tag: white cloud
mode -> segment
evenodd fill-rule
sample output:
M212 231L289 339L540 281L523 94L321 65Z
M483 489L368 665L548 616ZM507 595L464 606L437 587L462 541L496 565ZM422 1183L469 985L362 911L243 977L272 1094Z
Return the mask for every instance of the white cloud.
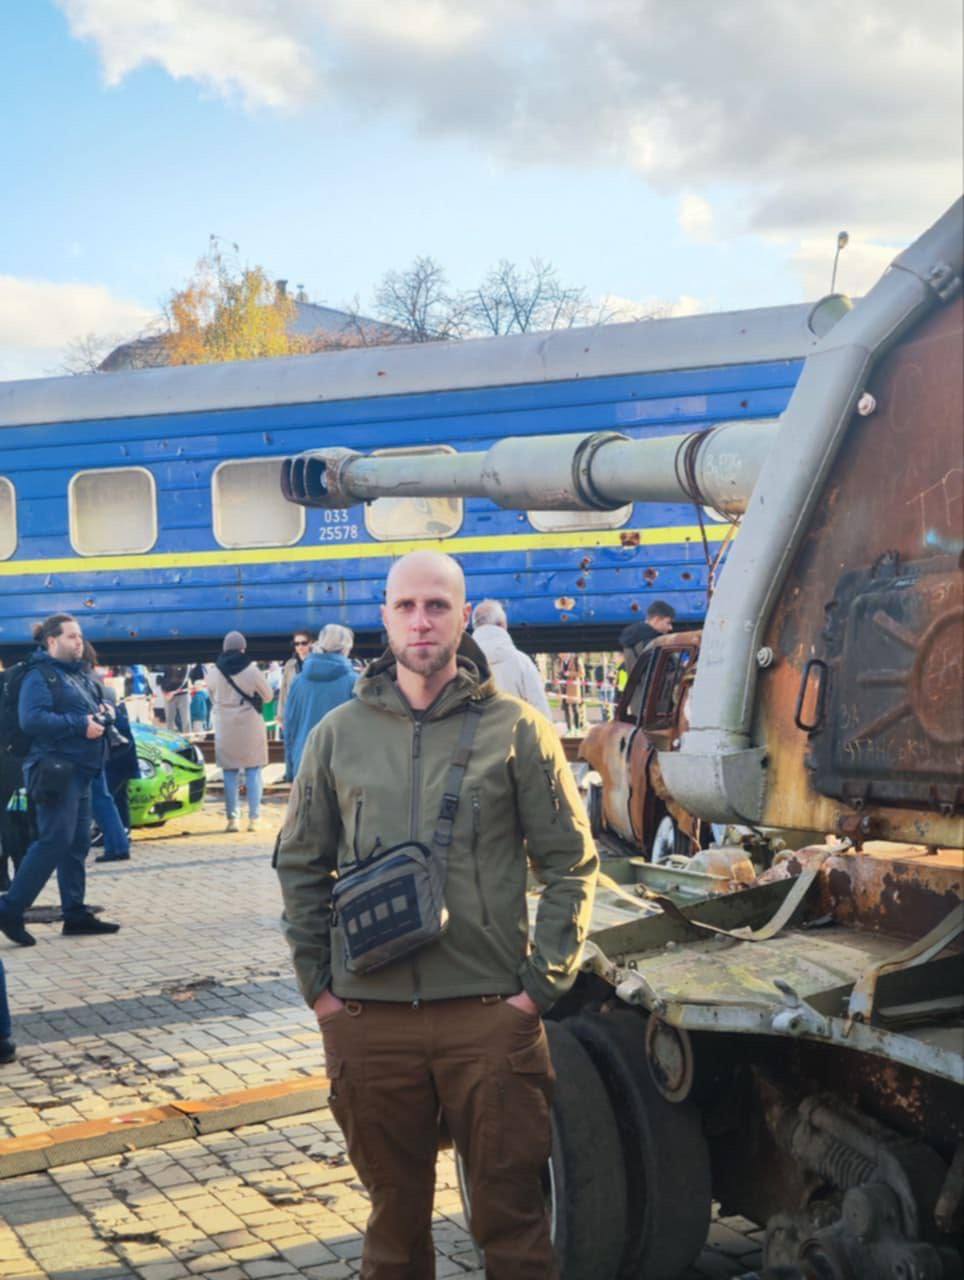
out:
M118 342L133 337L154 319L153 313L135 301L115 297L105 286L79 283L62 283L0 275L0 380L41 376L57 369L64 358L66 346L91 334L116 335Z
M368 42L373 32L377 32L379 41L400 49L421 49L436 55L453 55L484 34L485 25L484 10L470 3L456 7L447 0L363 0L327 0L326 19L332 31L347 41Z
M646 319L657 319L672 318L699 314L710 309L709 304L693 296L684 294L673 301L656 297L633 299L609 293L598 300L598 313L616 322Z
M845 6L837 0L743 0L738 4L672 4L657 0L156 0L60 0L75 34L93 42L112 85L146 62L254 105L290 108L328 94L361 114L401 114L424 136L457 136L516 163L631 165L657 190L679 194L724 186L736 192L746 231L804 239L862 221L876 239L905 241L938 215L960 190L960 0L856 0ZM685 193L680 225L711 234L701 196Z
M108 85L116 85L139 66L155 63L175 78L191 78L227 97L238 93L249 105L288 108L306 101L317 83L309 52L300 39L296 19L304 4L252 0L59 0L75 36L96 43Z
M840 252L836 278L836 291L856 297L865 294L877 281L903 246L874 243L851 234L849 245ZM792 254L791 261L802 281L804 297L816 300L829 292L836 244L836 235L829 235L821 237L805 237Z
M714 219L712 207L706 199L688 191L680 199L678 218L680 228L689 239L699 243L710 243L714 236Z

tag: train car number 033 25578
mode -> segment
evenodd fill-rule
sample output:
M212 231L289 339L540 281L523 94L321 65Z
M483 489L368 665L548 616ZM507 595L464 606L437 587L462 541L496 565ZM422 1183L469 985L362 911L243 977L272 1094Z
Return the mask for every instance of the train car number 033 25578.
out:
M320 531L320 541L344 541L357 540L359 535L358 525L349 521L349 512L339 510L325 510L324 515L324 524Z

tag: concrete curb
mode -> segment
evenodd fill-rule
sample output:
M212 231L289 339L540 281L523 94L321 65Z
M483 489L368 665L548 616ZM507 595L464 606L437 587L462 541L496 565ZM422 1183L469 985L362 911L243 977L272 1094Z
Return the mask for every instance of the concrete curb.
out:
M66 1125L0 1141L0 1180L80 1161L150 1147L290 1115L302 1114L326 1106L328 1095L328 1079L324 1076L307 1076L271 1085L195 1100L176 1101L164 1106L145 1108L92 1121Z

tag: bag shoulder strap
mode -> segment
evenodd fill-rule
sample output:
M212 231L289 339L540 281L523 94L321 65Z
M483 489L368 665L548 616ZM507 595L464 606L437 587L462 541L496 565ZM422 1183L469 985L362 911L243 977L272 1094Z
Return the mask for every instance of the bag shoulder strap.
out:
M61 675L53 672L44 672L45 677L51 689L55 702L58 700L58 692L62 692L65 685L69 685L77 691L89 706L92 711L96 711L101 703L105 701L103 688L95 678L84 673L65 673Z
M59 706L62 702L63 686L61 679L52 671L44 672L44 677L52 696L55 712L59 711Z
M466 705L459 738L446 778L441 805L431 844L432 851L444 861L447 857L448 849L451 844L460 795L476 734L484 708L481 702L469 701Z
M65 684L70 678L66 673L62 674L48 668L41 668L40 673L51 695L54 705L54 712L59 714L63 705L65 689ZM17 689L19 701L19 690L22 686L23 681L33 668L32 664L25 668Z
M237 693L241 697L243 701L257 710L254 698L239 687L231 676L219 669L220 673Z

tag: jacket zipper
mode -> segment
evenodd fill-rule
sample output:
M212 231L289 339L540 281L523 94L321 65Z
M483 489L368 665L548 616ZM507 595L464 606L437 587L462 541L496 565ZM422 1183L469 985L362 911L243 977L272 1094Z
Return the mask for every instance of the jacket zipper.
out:
M481 826L481 807L478 792L472 792L472 827L473 831L472 844L472 850L476 888L481 907L483 927L489 928L490 920L488 908L482 884L481 867L479 855L479 846Z
M413 842L418 840L418 832L420 812L421 758L421 742L422 720L413 718L413 733L411 757L412 773L412 782L410 812L410 838ZM414 993L412 1002L413 1008L418 1008L421 1002L420 993L420 972L417 959L413 954L411 964Z
M363 800L359 797L356 803L353 838L353 851L356 864L360 860L359 845L359 836L360 822L363 805Z
M410 811L410 839L414 842L418 842L418 830L420 818L421 762L421 733L424 722L444 694L444 689L432 704L421 713L422 718L418 718L410 711L413 723L413 735L411 756L412 770L412 781ZM412 979L414 992L412 1006L417 1009L421 1005L420 986L420 973L417 956L413 955L411 962Z
M548 787L550 800L554 813L558 814L560 811L560 802L555 777L549 769L545 769L544 774Z
M415 842L418 838L418 832L420 813L421 752L421 741L422 721L416 720L413 726L412 757L412 785L410 815L410 839Z

